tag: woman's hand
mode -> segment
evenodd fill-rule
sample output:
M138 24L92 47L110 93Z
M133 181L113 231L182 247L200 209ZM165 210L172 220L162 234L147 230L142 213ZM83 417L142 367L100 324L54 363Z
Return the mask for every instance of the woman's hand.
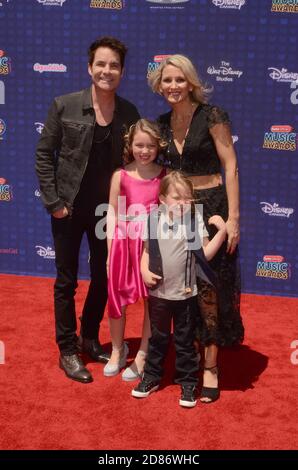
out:
M240 238L240 234L239 221L236 219L231 219L229 218L226 223L226 227L228 236L227 247L227 253L232 254L235 250L239 242Z

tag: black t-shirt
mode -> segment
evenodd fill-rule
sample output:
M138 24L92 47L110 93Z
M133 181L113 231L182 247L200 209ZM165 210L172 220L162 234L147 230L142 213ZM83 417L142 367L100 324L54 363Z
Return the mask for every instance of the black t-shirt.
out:
M74 201L74 213L77 214L87 216L94 215L96 206L102 203L108 203L110 182L113 171L111 162L112 130L112 122L107 126L101 126L96 123L95 125L92 146L88 162L80 187L80 189Z

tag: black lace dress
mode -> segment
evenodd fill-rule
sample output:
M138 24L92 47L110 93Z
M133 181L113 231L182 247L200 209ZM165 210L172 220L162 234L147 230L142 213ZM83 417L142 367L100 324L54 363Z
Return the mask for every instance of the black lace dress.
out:
M244 337L244 330L240 313L240 270L238 249L231 255L226 253L226 241L210 263L217 276L217 287L216 291L210 284L198 277L198 294L199 310L197 335L200 343L206 345L215 344L219 346L229 346L241 343ZM224 124L223 128L230 125L227 113L217 107L201 103L195 111L185 141L182 156L178 152L173 139L170 123L171 112L161 115L158 120L162 134L169 144L164 154L159 157L159 163L172 170L180 170L187 176L216 174L221 172L221 164L209 129L216 124ZM214 188L195 191L196 202L203 204L203 218L211 240L217 230L208 224L208 219L213 215L217 214L222 216L225 221L228 217L228 203L225 186L221 185Z

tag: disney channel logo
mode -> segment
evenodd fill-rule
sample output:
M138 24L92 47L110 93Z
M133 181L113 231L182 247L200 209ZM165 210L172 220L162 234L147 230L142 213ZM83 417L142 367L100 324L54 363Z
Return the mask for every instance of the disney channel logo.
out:
M1 177L0 178L0 202L9 202L13 199L12 186L8 184L7 180L5 178Z
M11 71L11 61L9 57L7 56L3 50L0 50L0 74L5 75L9 74Z
M90 4L90 8L105 9L110 9L119 10L123 8L124 6L124 0L91 0Z
M270 78L278 82L298 82L298 73L292 72L287 72L289 71L285 68L280 69L282 70L273 67L269 67L267 71L271 71L269 74Z
M246 1L247 0L212 0L212 3L216 6L220 8L229 9L239 9L239 10L245 5Z
M272 5L271 10L272 12L289 13L298 13L298 0L272 0Z
M58 6L62 7L66 0L37 0L38 2L39 3L45 6Z
M264 277L274 279L284 280L288 280L291 276L291 267L290 263L286 262L283 256L277 255L264 255L262 261L257 261L256 277Z
M274 203L272 204L268 202L262 201L261 203L260 201L261 209L265 214L266 214L270 216L283 217L289 218L294 212L294 208L290 208L280 207L278 203Z
M209 66L206 72L210 75L216 75L216 81L224 81L233 82L235 78L239 78L243 75L243 71L239 70L234 70L231 66L229 62L221 61L221 65L217 68L214 66Z
M5 134L6 130L6 124L4 120L0 118L0 140L3 140L3 135Z
M55 251L49 246L45 247L38 245L35 246L37 255L45 259L55 259Z
M37 132L40 134L42 134L42 132L44 128L44 123L39 122L35 122L34 124Z
M291 151L295 151L297 147L297 133L293 132L293 128L289 125L272 125L270 131L271 132L265 132L264 138L263 147L264 148L275 150Z

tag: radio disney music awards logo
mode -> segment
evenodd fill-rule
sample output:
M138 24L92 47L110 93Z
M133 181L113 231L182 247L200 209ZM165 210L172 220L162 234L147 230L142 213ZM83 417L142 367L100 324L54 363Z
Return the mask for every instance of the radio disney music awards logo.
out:
M236 79L238 79L243 75L243 71L239 70L233 69L229 62L221 61L221 65L217 68L213 65L208 67L207 72L210 75L215 75L216 77L216 81L221 81L232 82Z
M263 144L263 148L275 150L294 151L297 149L297 133L293 132L293 128L289 125L272 125L270 131L271 132L265 132L264 140Z
M246 0L212 0L212 3L216 6L220 8L229 9L236 9L240 10L246 3Z
M161 62L165 59L171 55L169 54L165 55L155 55L153 59L153 61L148 63L147 72L147 78L158 68Z
M47 72L55 72L66 73L67 71L67 67L63 64L49 63L51 64L44 64L35 63L33 66L33 70L40 73Z
M105 9L110 9L119 10L125 7L125 0L91 0L90 3L90 8Z
M37 0L37 2L46 6L58 6L62 7L66 0Z
M49 260L55 259L55 251L49 246L45 247L38 245L35 246L37 255L45 259L51 259Z
M7 55L6 56L4 51L0 49L0 74L2 75L6 75L10 73L11 71L11 62L10 58Z
M0 202L9 202L13 199L12 186L8 184L7 180L5 178L1 177L0 178Z
M1 7L7 4L7 2L8 4L10 0L4 0L0 1L0 7Z
M34 123L36 131L37 132L40 134L42 133L44 127L44 123L38 122L36 122Z
M280 207L279 204L274 202L273 204L263 201L264 202L260 202L262 212L270 216L280 217L284 217L289 218L294 212L294 208L290 208Z
M3 140L3 137L6 131L6 124L4 120L0 118L0 141Z
M256 277L264 277L268 278L284 280L288 280L291 276L291 265L285 261L283 256L275 255L264 255L262 261L258 261L257 264Z
M289 13L298 13L298 0L272 0L272 5L271 10L272 12Z
M290 72L285 68L280 69L282 70L273 67L269 67L268 69L270 78L278 82L297 82L298 84L298 73L296 72Z

